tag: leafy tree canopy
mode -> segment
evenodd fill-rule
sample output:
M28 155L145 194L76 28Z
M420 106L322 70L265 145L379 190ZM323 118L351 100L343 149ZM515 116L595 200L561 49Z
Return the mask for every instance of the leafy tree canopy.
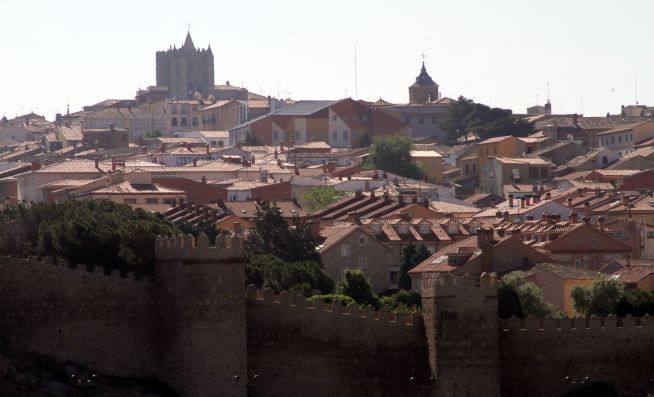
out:
M381 307L395 313L410 314L415 311L419 311L421 307L421 297L419 293L412 291L401 290L392 295L381 298Z
M446 138L449 143L453 143L459 138L464 136L468 133L476 133L482 140L493 137L506 135L521 136L525 136L533 131L533 126L522 119L514 118L511 110L490 107L480 103L476 103L472 100L461 96L454 102L440 125L445 134Z
M593 315L602 316L606 316L610 314L615 314L621 317L630 314L633 316L642 316L646 314L654 315L654 292L650 292L637 289L625 289L623 283L616 279L598 279L589 286L575 286L571 291L571 296L574 308L577 313L587 317Z
M248 133L247 132L244 143L247 146L260 146L263 144L262 143L259 138L255 135Z
M373 292L371 284L360 270L356 270L346 269L342 278L338 283L336 287L336 292L350 297L357 303L361 305L373 305L376 309L380 307L379 299Z
M399 273L398 286L400 289L409 290L412 288L412 282L408 272L420 263L427 259L431 254L423 244L417 245L410 243L402 249L402 260Z
M245 271L246 275L246 284L252 284L260 288L271 288L277 293L283 291L287 291L292 294L303 296L311 296L315 294L328 294L334 291L334 281L324 272L319 264L311 261L295 262L286 263L276 256L268 254L269 255L256 255L248 258Z
M519 271L515 271L503 276L498 291L498 298L499 314L500 318L509 318L513 316L520 318L524 318L530 315L541 318L550 315L556 317L560 317L561 313L552 305L546 302L543 297L542 292L534 283L524 281L524 274Z
M64 258L74 263L82 263L92 266L103 266L108 269L115 268L126 270L152 273L154 268L154 240L157 235L169 235L178 232L176 228L164 220L160 215L148 213L140 209L133 209L129 206L106 201L68 201L61 204L52 204L40 203L7 207L0 212L0 251L21 256L34 255Z
M308 261L320 262L320 256L316 249L316 243L306 222L296 216L293 220L293 224L290 228L281 214L280 210L276 205L264 200L259 205L255 215L254 226L250 231L247 238L247 255L256 255L271 254L286 262Z
M344 196L344 192L336 191L333 186L316 186L306 191L303 196L304 201L310 211L316 211L320 209L325 208Z
M369 157L367 165L368 168L375 168L400 175L405 177L419 179L421 176L421 171L411 160L410 153L412 144L409 137L402 135L379 135L374 137L372 146L370 148Z

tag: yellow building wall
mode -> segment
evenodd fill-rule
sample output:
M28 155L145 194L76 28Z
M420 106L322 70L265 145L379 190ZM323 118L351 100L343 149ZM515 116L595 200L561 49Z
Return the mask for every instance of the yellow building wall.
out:
M438 156L436 157L425 157L413 158L411 159L412 163L416 164L421 170L423 174L427 176L429 181L432 182L443 183L443 161L442 157Z
M328 131L329 127L327 118L307 118L306 121L307 137L307 141L311 140L316 141L329 142Z

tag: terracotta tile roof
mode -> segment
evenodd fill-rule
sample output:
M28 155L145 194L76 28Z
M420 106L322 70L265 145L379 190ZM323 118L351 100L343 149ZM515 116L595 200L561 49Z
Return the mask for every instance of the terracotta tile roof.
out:
M540 158L515 158L499 157L495 157L495 160L503 164L507 164L512 165L510 164L519 165L525 164L532 165L552 165L552 163L548 161L544 160Z
M429 205L430 208L436 211L444 214L447 213L476 213L481 210L477 207L451 203L440 201L431 201Z
M512 136L498 136L500 137L495 137L487 139L483 141L479 142L479 145L493 143L501 142L507 139L512 138Z
M535 266L535 267L564 279L576 279L591 280L596 279L602 277L602 273L579 269L569 266L550 263L542 263Z
M429 158L438 157L442 157L442 155L436 151L434 150L414 150L410 151L410 156L413 158L417 158L424 157Z
M182 190L168 188L155 183L145 184L138 184L125 181L120 183L114 184L101 188L93 190L88 194L131 194L129 195L138 194L181 194L186 193Z
M623 267L612 274L618 278L621 281L627 284L635 284L641 281L645 278L653 274L654 274L654 261L638 261L632 260L630 266L627 265L625 260L619 260L619 262Z
M477 237L469 237L446 246L433 254L429 258L422 262L413 269L409 271L410 274L414 274L434 272L449 272L457 268L449 264L449 254L457 253L468 254L474 253L477 249L478 245L477 241Z

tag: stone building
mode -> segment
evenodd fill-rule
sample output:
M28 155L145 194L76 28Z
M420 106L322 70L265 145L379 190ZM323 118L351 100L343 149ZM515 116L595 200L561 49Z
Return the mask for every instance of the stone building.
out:
M427 72L424 62L423 62L420 74L417 77L413 85L409 87L409 100L410 104L423 104L440 99L439 95L438 86Z
M156 83L158 87L168 87L168 98L186 99L193 98L197 92L204 98L214 94L214 67L213 54L210 46L206 49L196 49L189 32L182 47L178 49L174 46L166 51L157 51L156 56Z

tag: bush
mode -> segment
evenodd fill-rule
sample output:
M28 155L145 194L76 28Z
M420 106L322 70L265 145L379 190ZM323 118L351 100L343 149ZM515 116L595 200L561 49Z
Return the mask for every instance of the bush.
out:
M421 300L421 295L414 291L401 290L392 295L381 298L380 304L382 308L395 313L410 314L420 310L422 301Z
M371 284L360 270L356 270L346 269L342 278L338 283L336 287L336 292L350 297L357 303L361 305L371 305L378 309L381 305L379 298L373 293Z
M535 284L525 281L523 272L515 271L503 276L498 291L498 308L500 318L509 318L513 316L521 318L531 315L535 317L542 318L548 315L557 317L561 315L560 311L544 300L541 290Z
M578 314L588 317L592 315L603 316L617 313L618 305L624 294L624 286L620 281L613 279L600 279L593 282L592 286L584 286L576 285L572 288L570 296L573 302L573 307Z
M340 294L327 294L323 295L314 295L307 299L307 301L314 302L320 300L330 305L332 302L337 302L344 306L348 305L356 302L352 298L346 295Z

